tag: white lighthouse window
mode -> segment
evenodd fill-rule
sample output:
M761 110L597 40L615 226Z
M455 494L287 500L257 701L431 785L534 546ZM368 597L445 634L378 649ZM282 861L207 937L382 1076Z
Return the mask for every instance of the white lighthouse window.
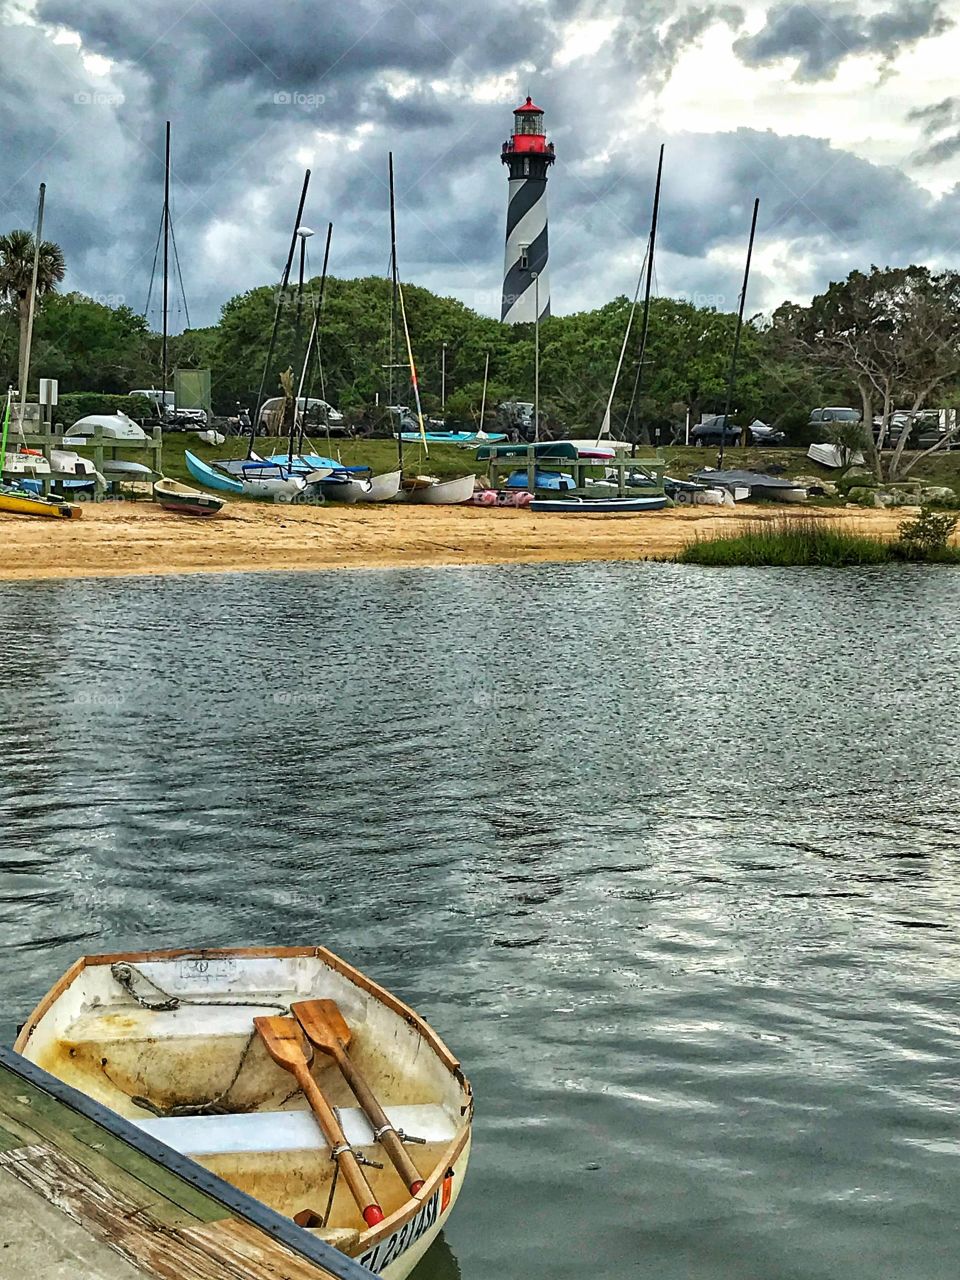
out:
M523 165L522 167L524 176L529 176L530 172L530 164L529 157L523 157Z
M529 244L523 242L519 247L519 258L518 265L520 269L525 270L529 268L528 256Z

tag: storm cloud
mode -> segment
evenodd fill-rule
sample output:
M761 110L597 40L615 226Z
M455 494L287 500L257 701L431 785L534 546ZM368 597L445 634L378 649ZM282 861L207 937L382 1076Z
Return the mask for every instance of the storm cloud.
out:
M795 78L803 80L832 79L846 58L859 54L878 54L886 62L920 40L945 32L953 23L945 13L942 0L908 0L886 9L866 11L855 5L823 0L812 0L808 3L783 3L770 10L760 31L737 42L736 50L745 63L755 65L775 63L785 59L797 59Z
M957 240L955 199L936 200L894 167L872 165L818 138L770 133L762 121L711 133L673 127L669 112L656 124L658 98L686 53L713 39L732 41L745 65L797 58L800 76L830 76L850 52L881 52L944 29L943 5L920 0L902 7L773 6L756 32L756 11L745 4L656 0L642 8L604 0L426 0L415 8L372 0L346 5L259 0L144 0L0 0L5 59L0 95L4 126L0 229L31 224L40 179L48 183L47 234L65 247L69 287L144 307L161 212L163 121L173 122L173 218L193 323L212 323L229 296L279 277L305 167L314 174L304 220L316 229L335 222L331 268L343 277L387 272L387 152L395 154L399 212L399 255L404 276L492 315L498 313L507 184L499 153L515 105L529 92L544 108L558 157L549 185L553 311L596 305L631 289L647 233L657 147L667 142L659 284L662 290L709 298L735 298L753 194L762 200L758 287L769 302L822 286L826 275L877 261L936 260ZM947 109L915 124L934 147L955 120ZM723 83L707 83L703 95L723 103ZM763 242L779 247L764 259Z

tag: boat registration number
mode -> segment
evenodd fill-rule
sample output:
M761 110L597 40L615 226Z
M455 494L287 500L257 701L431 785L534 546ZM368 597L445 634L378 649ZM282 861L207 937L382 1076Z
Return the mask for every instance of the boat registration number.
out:
M194 983L203 983L220 982L234 978L237 972L237 964L235 960L226 958L209 958L195 957L180 959L178 966L178 976L182 980Z
M378 1274L382 1272L433 1227L450 1203L450 1188L451 1176L447 1175L443 1184L421 1208L418 1213L394 1233L363 1254L358 1260L361 1265Z

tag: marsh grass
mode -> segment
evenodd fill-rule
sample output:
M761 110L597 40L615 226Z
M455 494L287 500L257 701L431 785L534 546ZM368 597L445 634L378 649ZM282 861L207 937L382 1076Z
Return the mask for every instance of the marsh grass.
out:
M743 566L812 566L839 567L877 565L908 561L914 562L960 564L960 548L947 546L921 547L908 541L884 539L852 532L826 520L806 517L785 517L767 521L758 520L746 530L695 541L680 551L677 557L679 563L722 567Z

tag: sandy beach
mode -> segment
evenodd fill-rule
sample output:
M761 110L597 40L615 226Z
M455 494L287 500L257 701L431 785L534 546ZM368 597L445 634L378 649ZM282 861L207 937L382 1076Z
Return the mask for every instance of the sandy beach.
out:
M65 521L0 514L0 579L13 580L176 573L373 568L436 565L634 560L672 556L687 541L752 521L799 515L796 507L751 509L681 508L638 516L539 516L523 510L416 506L296 507L234 503L210 521L170 514L150 503L109 503L85 505L81 520ZM894 534L904 513L843 509L812 509L807 517L837 521L879 536Z

